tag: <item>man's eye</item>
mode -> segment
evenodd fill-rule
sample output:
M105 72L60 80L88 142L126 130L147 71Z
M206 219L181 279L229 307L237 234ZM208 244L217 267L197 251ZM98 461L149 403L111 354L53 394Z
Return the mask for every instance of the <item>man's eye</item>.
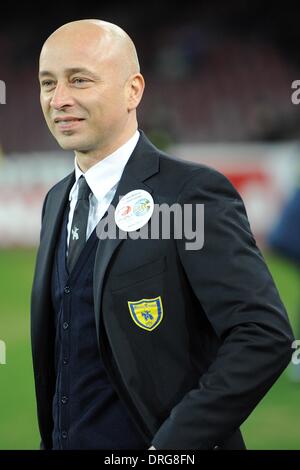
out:
M47 88L51 87L53 85L53 81L51 80L45 80L43 81L42 81L41 85L43 86L41 87Z
M77 84L81 85L79 84L84 84L88 82L89 80L82 78L75 78L71 81L76 84Z

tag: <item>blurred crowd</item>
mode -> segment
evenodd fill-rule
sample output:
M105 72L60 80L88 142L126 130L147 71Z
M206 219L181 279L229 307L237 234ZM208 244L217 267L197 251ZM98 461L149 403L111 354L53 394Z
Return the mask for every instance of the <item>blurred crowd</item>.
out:
M255 40L248 41L232 37L228 37L221 42L217 40L211 41L195 28L171 31L162 42L151 71L142 114L143 120L149 128L166 128L173 140L189 142L212 141L271 141L288 138L297 138L300 134L296 124L297 119L299 129L298 108L291 103L291 83L298 72L271 43Z

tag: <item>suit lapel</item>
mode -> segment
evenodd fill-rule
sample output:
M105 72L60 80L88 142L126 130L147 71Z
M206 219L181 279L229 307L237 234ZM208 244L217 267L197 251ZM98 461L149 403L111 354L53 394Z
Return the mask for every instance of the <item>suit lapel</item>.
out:
M69 192L74 182L74 172L60 182L50 194L47 201L47 209L44 216L42 227L43 234L40 245L37 257L34 282L32 293L31 311L32 313L32 339L33 353L35 357L35 365L40 374L43 375L43 369L46 362L43 353L47 354L47 347L52 340L51 335L51 328L47 327L52 324L51 315L51 303L50 299L51 293L51 276L54 253L56 242Z
M48 272L49 270L50 263L52 264L55 246L63 215L68 198L70 190L75 180L74 171L64 179L53 192L49 201L43 224L44 237L41 241L39 264L39 272Z
M137 145L125 168L111 205L115 208L118 203L120 198L129 192L138 189L142 189L152 193L152 189L143 182L159 171L159 155L157 150L148 140L140 130L141 135ZM114 239L107 238L99 241L95 259L94 272L94 296L95 316L97 335L99 340L100 323L102 303L103 283L110 261L115 251L123 240L118 238Z

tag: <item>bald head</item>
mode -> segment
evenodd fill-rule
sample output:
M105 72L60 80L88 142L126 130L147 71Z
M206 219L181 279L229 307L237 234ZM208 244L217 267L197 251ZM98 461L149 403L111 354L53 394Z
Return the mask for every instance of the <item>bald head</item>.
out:
M45 42L42 49L40 59L42 59L44 54L52 47L58 46L59 47L68 47L77 51L89 52L95 61L105 59L110 61L111 65L117 69L125 79L130 75L140 72L140 68L137 54L135 46L129 35L121 28L115 24L100 20L94 19L87 19L66 23L53 32Z
M41 103L44 115L50 130L61 146L66 149L74 149L83 169L88 156L91 163L101 159L126 142L133 134L137 128L136 109L142 97L144 86L144 80L141 74L135 46L127 33L118 26L104 21L91 19L71 22L62 26L52 33L45 42L41 51L39 76L41 88Z

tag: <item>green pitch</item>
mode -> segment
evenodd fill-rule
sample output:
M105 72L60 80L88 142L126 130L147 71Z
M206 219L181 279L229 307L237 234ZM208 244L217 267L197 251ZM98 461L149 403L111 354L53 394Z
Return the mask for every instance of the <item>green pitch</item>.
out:
M9 250L0 252L0 339L6 342L6 365L0 365L0 449L37 449L39 445L39 436L36 417L34 387L29 336L30 332L29 314L30 290L32 281L35 252L28 250ZM286 371L243 425L242 428L248 449L300 449L300 413L299 398L300 384L291 383ZM296 333L297 311L300 301L299 286L300 282L297 271L286 262L269 254L266 258L282 298L285 304Z

